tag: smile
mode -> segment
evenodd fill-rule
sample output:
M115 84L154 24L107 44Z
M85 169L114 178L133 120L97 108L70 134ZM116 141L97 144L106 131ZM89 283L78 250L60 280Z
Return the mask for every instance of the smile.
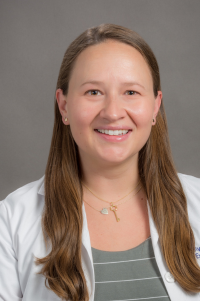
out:
M132 130L100 130L96 129L93 131L95 131L100 139L103 139L104 141L111 142L121 142L126 140L131 135L132 131ZM104 133L102 132L104 131Z
M129 130L103 130L97 129L98 132L109 135L123 135L127 134Z

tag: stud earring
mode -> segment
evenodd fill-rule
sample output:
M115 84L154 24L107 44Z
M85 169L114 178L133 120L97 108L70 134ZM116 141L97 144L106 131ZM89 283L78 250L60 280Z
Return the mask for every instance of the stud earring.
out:
M66 123L68 119L68 118L66 116L65 121Z

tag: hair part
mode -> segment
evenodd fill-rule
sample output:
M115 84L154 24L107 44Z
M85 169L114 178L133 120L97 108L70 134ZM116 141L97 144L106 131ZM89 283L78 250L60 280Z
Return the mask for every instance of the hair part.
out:
M49 241L51 245L51 251L46 257L36 260L37 265L43 265L41 271L37 274L42 274L46 277L45 282L46 288L48 281L49 288L63 300L74 301L89 301L89 294L81 261L82 235L83 219L82 215L83 191L81 182L82 174L80 160L77 145L73 138L70 127L63 124L58 105L55 98L55 119L50 150L45 172L45 204L42 219L42 228L46 246ZM169 270L184 290L191 292L200 292L200 270L195 257L195 244L193 232L189 222L186 199L172 159L168 134L167 125L163 102L162 103L157 118L156 124L152 129L148 140L139 153L139 175L146 193L154 222L158 231L161 248ZM159 68L155 57L150 47L137 33L127 28L113 24L101 24L101 25L87 29L70 44L64 55L59 74L56 89L62 89L63 94L67 95L69 81L76 59L83 50L90 46L99 44L109 39L115 40L130 45L140 52L149 66L153 80L153 88L155 97L161 88L160 81Z

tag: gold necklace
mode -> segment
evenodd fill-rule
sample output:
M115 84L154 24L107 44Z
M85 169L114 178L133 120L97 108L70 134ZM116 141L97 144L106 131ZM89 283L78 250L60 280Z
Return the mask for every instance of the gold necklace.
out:
M108 209L110 209L115 214L116 220L118 223L120 220L117 216L116 212L117 210L117 206L112 204L114 203L112 202L109 204L112 205L106 208L105 206L102 210L98 210L96 209L87 202L84 200L82 200L86 203L92 208L97 211L103 214L108 214ZM142 186L140 186L136 193L132 196L135 196L142 188ZM124 203L132 198L132 197L127 200L119 204L118 205L118 206Z
M127 196L133 191L137 188L140 183L140 180L135 187L134 186L133 190L123 197L118 200L114 202L112 202L113 204L116 203L121 200ZM82 185L86 187L91 193L99 199L107 203L111 204L111 202L107 201L104 200L100 198L91 191L86 185L82 183Z

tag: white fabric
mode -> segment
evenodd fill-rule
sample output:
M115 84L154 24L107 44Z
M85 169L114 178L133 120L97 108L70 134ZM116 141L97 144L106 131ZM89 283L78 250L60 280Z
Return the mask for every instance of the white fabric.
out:
M41 179L23 186L7 196L7 198L0 203L0 300L7 301L17 301L21 300L26 301L55 301L62 300L53 292L45 287L45 276L35 274L40 271L41 267L34 264L34 256L41 258L46 256L50 252L50 247L46 251L41 226L41 217L44 204L44 175ZM196 257L200 259L200 179L190 176L179 174L187 199L189 218L195 237ZM158 235L150 212L148 207L151 234L154 251L157 263L171 301L183 301L196 300L200 301L200 294L190 294L185 292L180 286L177 281L169 281L169 271L161 252ZM82 241L82 264L90 294L90 301L94 301L94 291L95 287L93 262L90 239L87 223L85 208L83 202L83 216L84 220L83 224ZM166 273L168 276L166 280Z

